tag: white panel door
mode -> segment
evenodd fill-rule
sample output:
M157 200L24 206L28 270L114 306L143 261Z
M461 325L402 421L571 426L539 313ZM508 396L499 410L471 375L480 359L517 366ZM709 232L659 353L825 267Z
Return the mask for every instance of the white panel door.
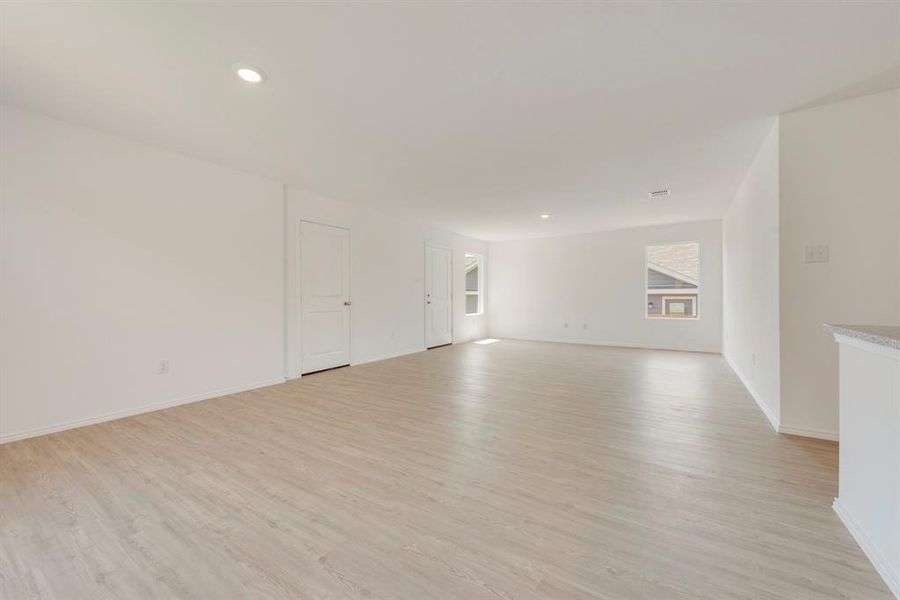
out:
M452 255L450 249L426 245L425 266L425 330L426 349L452 343Z
M300 234L301 292L301 374L350 364L350 249L349 230L303 221Z

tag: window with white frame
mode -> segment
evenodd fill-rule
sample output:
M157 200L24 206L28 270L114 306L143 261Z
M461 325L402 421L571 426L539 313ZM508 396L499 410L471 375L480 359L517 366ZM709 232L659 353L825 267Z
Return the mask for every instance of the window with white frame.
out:
M477 254L465 253L465 285L466 315L480 315L483 311L483 257Z
M698 319L699 315L700 276L699 269L699 242L685 242L669 244L648 246L646 253L646 316L650 318L673 319Z

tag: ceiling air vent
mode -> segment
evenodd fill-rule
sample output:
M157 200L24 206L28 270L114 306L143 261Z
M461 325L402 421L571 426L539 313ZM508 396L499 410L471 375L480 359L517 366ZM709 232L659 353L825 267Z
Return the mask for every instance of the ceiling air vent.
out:
M670 189L663 189L661 190L652 191L648 194L651 199L664 197L670 195Z

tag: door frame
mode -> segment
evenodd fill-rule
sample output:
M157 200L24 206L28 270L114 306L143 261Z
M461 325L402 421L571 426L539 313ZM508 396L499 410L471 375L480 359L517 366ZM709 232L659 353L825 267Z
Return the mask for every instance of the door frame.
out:
M424 244L423 263L423 290L422 294L423 320L423 340L424 348L428 350L427 303L425 298L427 283L427 268L428 248L434 248L448 251L450 255L450 285L449 289L450 295L450 343L437 346L433 346L432 348L440 347L454 343L454 314L455 310L454 299L454 292L453 249L445 245L426 241Z
M303 376L302 369L303 320L302 315L302 269L303 265L302 246L302 226L304 222L316 225L343 229L348 232L348 251L349 255L348 292L352 300L352 231L350 227L322 221L302 218L296 220L296 241L292 245L296 254L296 262L294 269L296 280L296 285L293 291L295 300L292 307L296 319L295 342L296 350L294 360L288 378L292 375L298 378ZM353 365L352 348L352 305L351 305L347 324L349 341L348 352L348 364Z

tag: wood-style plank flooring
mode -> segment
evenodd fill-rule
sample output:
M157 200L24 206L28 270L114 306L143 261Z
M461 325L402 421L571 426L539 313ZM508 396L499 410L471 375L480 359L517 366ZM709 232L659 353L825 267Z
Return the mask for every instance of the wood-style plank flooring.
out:
M491 345L466 344L315 375L281 385L0 446L0 598L186 598L553 599L855 599L889 599L889 592L830 508L836 490L837 445L776 434L721 357L717 355L505 341Z

